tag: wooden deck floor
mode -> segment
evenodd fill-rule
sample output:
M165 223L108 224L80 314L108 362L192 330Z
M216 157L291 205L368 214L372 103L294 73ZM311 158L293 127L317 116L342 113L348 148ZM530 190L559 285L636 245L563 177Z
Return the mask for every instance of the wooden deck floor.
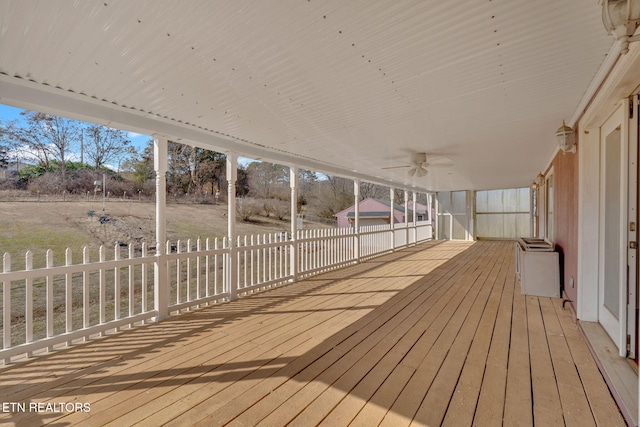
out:
M561 309L561 300L522 296L515 280L512 244L508 242L431 242L354 266L229 303L170 318L164 322L127 331L0 370L0 401L4 402L0 423L28 426L50 423L56 425L144 425L325 426L480 425L591 425L612 426L625 424L570 314ZM90 412L64 412L29 411L29 403L55 404L72 402L90 405Z

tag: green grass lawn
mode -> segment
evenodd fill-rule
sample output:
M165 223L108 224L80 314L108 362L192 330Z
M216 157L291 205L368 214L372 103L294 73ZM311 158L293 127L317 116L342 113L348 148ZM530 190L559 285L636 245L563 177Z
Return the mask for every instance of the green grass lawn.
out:
M12 223L0 222L0 253L10 252L12 259L12 270L25 269L25 254L30 249L33 254L33 268L39 268L46 265L46 249L52 249L54 258L54 265L63 265L65 261L65 251L68 247L73 248L74 263L79 263L82 259L81 247L91 245L93 241L93 237L81 229L58 224L52 225L38 225L23 222L18 218L13 218Z

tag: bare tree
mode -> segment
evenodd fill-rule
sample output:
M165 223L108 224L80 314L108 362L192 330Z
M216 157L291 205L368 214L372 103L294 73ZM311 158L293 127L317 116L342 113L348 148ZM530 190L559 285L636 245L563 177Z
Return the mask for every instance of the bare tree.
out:
M3 138L7 138L13 141L25 157L35 157L46 170L51 170L51 160L58 160L63 182L66 178L66 164L69 155L78 142L80 133L79 122L60 117L32 111L24 111L20 114L26 117L24 125L15 120L2 127Z
M307 170L300 169L298 174L299 180L298 185L298 193L297 208L299 212L302 212L305 207L309 204L309 199L313 196L313 192L318 185L319 180L318 176L315 172Z
M353 188L353 181L345 178L338 177L327 175L326 179L318 183L313 192L309 197L309 207L317 215L324 218L333 219L335 214L354 203Z
M272 197L282 198L285 192L288 196L288 191L283 191L284 184L288 183L288 167L272 163L264 162L253 162L248 165L247 170L251 192L254 197L265 198L274 198Z
M96 124L92 124L87 127L84 132L87 138L83 138L84 144L84 151L86 155L92 162L95 169L99 169L108 163L117 159L126 154L131 153L131 142L127 137L126 132Z
M153 141L150 139L145 147L139 152L136 149L132 150L128 158L123 165L124 169L133 173L133 180L138 183L143 184L149 180L153 179L155 176L154 164Z
M190 146L170 141L168 147L168 174L167 172L168 187L174 192L179 190L183 193L191 193L196 183L193 180L196 166L194 162L195 157L193 156L194 148Z
M0 146L0 168L5 168L8 164L9 157L8 156L8 149L1 145Z
M10 152L15 148L13 142L8 135L4 132L4 126L0 126L0 168L5 168L9 165Z
M382 200L389 200L389 191L388 187L384 187L379 185L368 182L361 182L360 187L360 200L363 200L367 198L370 198Z
M208 150L201 149L197 149L197 168L195 172L195 176L204 194L215 194L216 190L224 189L226 185L226 155L224 154Z

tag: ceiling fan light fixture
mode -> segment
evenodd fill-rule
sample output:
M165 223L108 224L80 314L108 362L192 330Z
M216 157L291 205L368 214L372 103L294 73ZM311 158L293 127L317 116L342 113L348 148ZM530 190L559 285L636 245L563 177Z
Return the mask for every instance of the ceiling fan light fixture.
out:
M409 168L406 174L410 177L418 177L418 178L426 176L429 172L429 168L444 168L453 166L452 160L445 157L438 157L436 160L437 163L429 163L427 153L415 153L412 154L409 162L404 165L392 166L381 168L386 170L402 168ZM442 163L443 159L447 163Z
M415 153L411 155L411 162L418 165L421 164L425 163L427 162L427 158L426 153Z

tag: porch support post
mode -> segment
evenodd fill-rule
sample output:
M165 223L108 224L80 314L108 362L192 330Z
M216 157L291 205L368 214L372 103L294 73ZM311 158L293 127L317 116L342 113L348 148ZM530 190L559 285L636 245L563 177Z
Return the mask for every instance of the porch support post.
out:
M298 271L298 261L297 228L297 203L298 195L297 197L298 179L298 168L291 165L290 170L291 207L290 209L291 221L291 237L290 260L290 274L294 282L297 281Z
M394 214L395 209L394 208L395 193L394 188L390 188L390 221L391 239L390 237L391 245L391 250L395 250L396 245L395 244L395 238L394 223L395 219Z
M229 299L233 300L237 298L237 257L236 214L236 193L237 171L237 155L234 153L228 153L226 157L226 176L228 183L227 195L228 203L228 210L227 214L228 224L228 250L227 273L226 277L229 295Z
M354 216L355 214L354 227L354 253L355 261L359 263L360 259L360 244L359 205L360 180L355 179L354 182L354 191L355 209Z
M413 220L414 226L416 225L417 221L417 211L416 213L417 205L417 200L416 202L417 196L417 194L414 190L412 195L413 199Z
M436 239L435 230L435 198L433 193L429 193L428 196L428 212L429 218L431 225L432 228L431 239Z
M439 238L439 207L438 194L437 192L433 194L435 209L435 211L434 216L432 221L433 223L435 239L438 240Z
M467 223L467 227L466 240L469 240L473 241L475 237L475 190L466 190L466 201Z
M413 201L412 200L413 206L413 219L412 217L413 225L413 232L414 238L412 243L417 244L418 240L417 225L417 213L416 211L417 207L417 203L416 201L417 195L416 191L413 191L412 195Z
M409 237L408 206L408 196L409 194L407 190L404 190L404 216L405 238L405 247L409 247Z
M168 306L169 304L169 287L167 269L167 259L165 251L166 247L166 182L167 160L168 142L166 137L162 135L153 135L154 159L154 166L156 178L156 231L155 235L156 245L156 252L154 264L154 308L157 313L156 321L163 320L169 316Z

